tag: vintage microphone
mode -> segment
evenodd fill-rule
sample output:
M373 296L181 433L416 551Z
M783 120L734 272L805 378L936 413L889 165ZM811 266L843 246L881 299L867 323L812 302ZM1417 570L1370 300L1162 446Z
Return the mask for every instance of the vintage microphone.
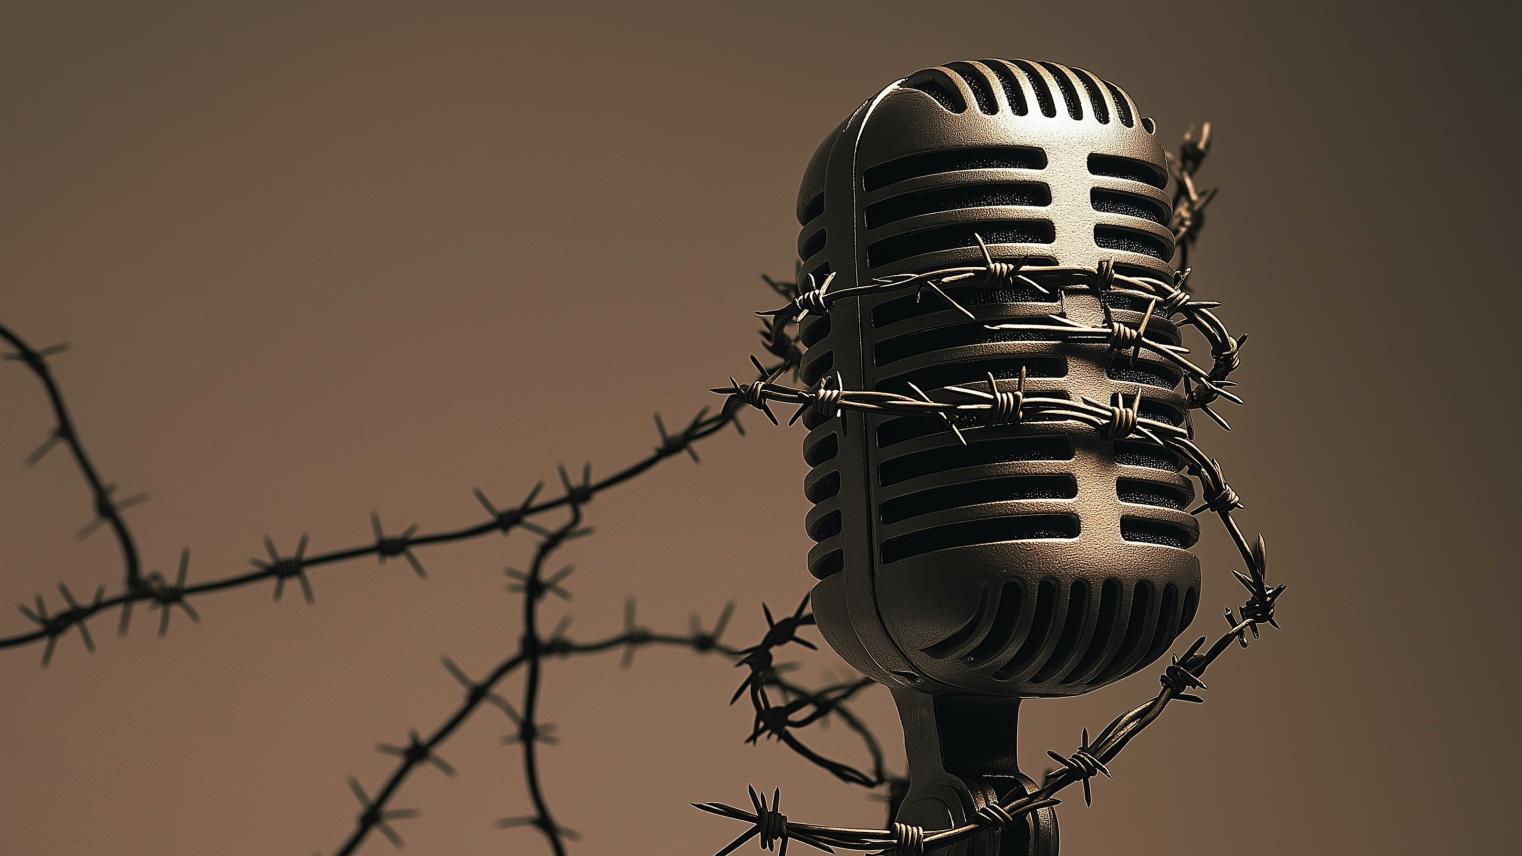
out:
M1033 783L1018 770L1014 739L1020 699L1084 694L1156 661L1193 619L1200 591L1192 488L1178 454L1137 437L1114 440L1060 417L978 428L955 437L938 418L807 411L806 482L813 609L823 636L853 666L892 689L905 731L911 785L896 820L933 830L957 826ZM925 69L883 88L826 137L806 169L798 202L800 271L842 289L890 276L986 262L1015 266L1069 266L1174 280L1164 154L1153 127L1122 89L1083 70L1044 62L985 60ZM989 328L1022 320L1040 324L1054 314L1088 326L1145 324L1149 338L1177 344L1179 331L1135 301L1099 290L1067 293L1008 276L1003 284L959 291L956 306L909 291L865 293L802 320L803 382L952 399L953 385L1104 402L1138 396L1141 417L1187 428L1189 407L1178 369L1154 353L1118 353L1109 343L1079 343L1038 332ZM991 829L955 846L977 856L1056 853L1056 816L1049 807L1000 832Z

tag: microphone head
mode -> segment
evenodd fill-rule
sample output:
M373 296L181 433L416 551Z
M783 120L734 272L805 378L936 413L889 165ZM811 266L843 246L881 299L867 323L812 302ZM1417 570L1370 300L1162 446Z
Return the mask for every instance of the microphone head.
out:
M811 572L819 579L811 597L822 635L855 667L886 684L939 693L1027 696L1075 695L1114 681L1156 660L1194 617L1199 586L1196 521L1186 512L1194 492L1177 454L1136 438L1110 441L1079 423L1048 420L993 427L968 419L965 446L937 418L809 414L805 449ZM807 167L798 200L800 273L844 289L887 275L983 263L980 236L995 260L1087 268L1109 261L1118 273L1173 279L1166 163L1154 127L1121 89L1083 70L1042 62L985 60L927 69L884 87L827 136ZM1147 307L1121 295L1041 290L1017 284L961 287L953 296L977 317L972 321L932 294L901 292L842 300L801 324L802 378L810 385L838 375L843 388L912 393L911 383L936 400L959 400L945 386L986 386L990 372L1001 390L1012 391L1023 368L1028 394L1109 401L1141 395L1141 416L1187 426L1188 410L1178 370L1144 351L1138 355L983 325L1059 314L1086 325L1139 324ZM1148 336L1177 343L1174 325L1152 316Z

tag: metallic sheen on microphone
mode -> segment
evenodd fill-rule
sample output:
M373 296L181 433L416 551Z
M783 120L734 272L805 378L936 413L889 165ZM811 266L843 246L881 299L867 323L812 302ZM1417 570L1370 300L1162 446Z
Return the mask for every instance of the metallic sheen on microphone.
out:
M934 828L954 825L1011 789L1029 785L1014 763L1013 738L1019 697L1075 696L1117 680L1155 661L1194 618L1200 581L1191 483L1177 454L1139 438L1109 440L1076 423L1038 419L965 431L965 446L938 418L805 415L810 570L818 580L811 597L821 634L855 668L892 688L906 727L912 786L899 819ZM800 272L847 288L890 275L981 263L986 249L996 263L1112 267L1117 273L1174 279L1166 164L1153 124L1122 89L1081 69L1046 62L983 60L928 68L882 88L825 138L806 169L798 199ZM988 325L1061 316L1086 325L1140 324L1148 307L1123 296L1011 285L960 290L957 299L974 319L937 300L899 291L844 300L801 323L802 379L810 385L837 374L842 388L922 394L953 401L947 386L979 386L1097 401L1140 398L1140 416L1188 427L1188 406L1178 369L1152 354L1119 352L1103 343L1060 342L1037 332L988 329ZM1024 838L974 842L971 853L1055 853L1055 816L1038 811ZM1179 331L1155 315L1148 320L1147 335L1177 345Z

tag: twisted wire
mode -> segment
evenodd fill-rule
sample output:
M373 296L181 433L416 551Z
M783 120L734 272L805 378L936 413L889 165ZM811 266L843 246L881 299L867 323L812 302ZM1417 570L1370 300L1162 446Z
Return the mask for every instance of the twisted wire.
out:
M732 425L743 432L737 417L743 407L729 403L713 414L705 407L678 431L669 431L657 415L659 444L647 455L600 479L592 478L591 464L584 465L577 479L563 466L558 469L562 490L555 496L541 498L545 484L537 483L517 506L499 507L478 487L472 491L489 516L487 521L422 533L415 524L399 533L387 534L372 512L373 543L307 554L308 536L303 535L297 549L283 554L267 534L264 539L265 557L250 560L251 569L193 583L189 579L188 550L182 552L174 583L160 570L136 574L137 557L129 529L120 512L124 501L115 503L106 519L122 533L123 554L131 557L127 581L113 593L106 591L86 602L49 612L40 594L20 610L33 628L0 638L0 650L41 643L44 647L43 666L50 663L59 640L99 613L120 608L119 636L127 633L135 604L144 604L160 611L159 636L167 633L172 606L197 622L200 616L190 600L208 594L272 582L274 599L282 600L287 583L296 582L308 603L316 601L311 571L371 556L380 562L400 556L420 578L427 574L416 552L422 548L477 539L493 533L505 534L520 529L542 536L546 531L532 519L572 504L584 505L603 492L633 479L667 459L684 454L698 461L694 445ZM78 437L50 373L38 374L55 405L55 414L69 437ZM2 325L0 334L23 354L40 354ZM790 367L784 363L767 368L757 377L773 377ZM99 482L92 465L80 464L92 486ZM29 366L46 368L45 357L22 358ZM68 444L80 460L88 462L76 440ZM94 641L79 632L88 650L94 650Z
M989 425L1017 418L1067 419L1084 424L1113 439L1137 435L1182 454L1187 471L1199 481L1204 502L1194 513L1215 513L1241 556L1246 570L1232 573L1248 594L1238 612L1225 610L1227 628L1206 648L1203 635L1161 672L1157 695L1111 720L1092 741L1086 728L1078 748L1069 754L1047 753L1059 765L1034 789L982 807L968 822L944 829L909 834L899 823L880 830L788 822L789 832L840 849L866 851L891 848L898 852L912 840L916 853L936 850L991 828L1005 828L1031 812L1058 805L1057 795L1074 784L1081 784L1086 804L1092 801L1092 781L1096 775L1111 776L1108 764L1175 700L1198 703L1205 671L1231 646L1246 647L1263 624L1277 627L1275 607L1286 586L1267 583L1266 548L1261 534L1250 544L1231 515L1243 505L1217 462L1201 451L1188 430L1139 416L1140 391L1128 407L1122 397L1107 407L1086 399L1075 401L1024 395L1023 371L1015 393L1003 393L989 375L987 390L970 387L945 387L962 400L936 401L914 386L914 395L877 391L831 389L830 406L834 411L939 417L964 444L961 430L950 418L956 414L983 412ZM1050 324L988 324L988 328L1043 333L1060 340L1105 342L1113 350L1150 351L1184 369L1189 403L1229 430L1229 426L1208 405L1221 397L1240 405L1241 399L1226 390L1229 375L1240 367L1239 350L1246 337L1233 337L1212 310L1219 304L1194 298L1184 288L1189 276L1187 253L1203 224L1203 211L1216 192L1197 192L1192 179L1209 149L1210 127L1206 124L1199 136L1187 135L1179 157L1169 157L1169 167L1179 185L1175 202L1174 230L1186 262L1173 281L1121 275L1107 262L1090 269L1068 266L1024 268L1020 276L1061 295L1070 290L1089 290L1103 300L1119 294L1147 301L1147 309L1136 328L1113 320L1103 327L1086 327L1059 315L1049 316ZM986 260L982 267L949 268L874 281L868 285L828 292L838 298L926 284L969 319L976 316L956 304L943 286L958 283L978 284L998 272L980 237ZM1186 349L1146 336L1146 325L1156 312L1197 329L1208 342L1214 362L1206 371L1182 358ZM817 405L819 391L763 381L750 393L754 399L798 404L801 410ZM709 813L757 824L762 822L761 814L718 803L697 805ZM780 328L782 315L768 313Z

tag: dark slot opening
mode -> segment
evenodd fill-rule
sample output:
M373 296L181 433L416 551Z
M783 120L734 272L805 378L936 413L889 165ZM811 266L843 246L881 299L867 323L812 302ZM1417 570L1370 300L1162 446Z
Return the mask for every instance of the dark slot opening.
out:
M986 519L950 524L885 540L881 549L883 563L892 563L933 551L976 545L1012 541L1047 539L1072 539L1078 537L1080 530L1079 521L1076 515L1027 515Z
M986 80L976 68L965 62L954 62L947 66L957 73L967 84L973 93L979 109L984 114L991 115L997 112L997 103L991 88Z
M968 665L976 665L986 661L1010 643L1019 627L1019 622L1025 598L1024 586L1019 580L1009 580L1002 585L993 621L984 637L963 659Z
M799 220L800 225L805 225L822 214L825 208L824 201L824 192L821 191L807 201L803 207Z
M1089 605L1090 587L1085 580L1076 580L1072 586L1060 638L1047 661L1033 677L1031 683L1042 684L1052 679L1074 652Z
M1032 436L1007 437L971 443L967 446L957 445L944 446L913 453L881 463L878 467L880 484L885 487L927 474L960 468L1021 461L1064 461L1073 459L1074 451L1071 439L1062 435L1037 435Z
M833 351L826 350L821 352L809 351L805 356L805 361L802 367L801 376L804 382L811 385L834 369Z
M811 347L821 341L829 334L831 328L830 315L811 315L799 326L799 341L807 347Z
M1181 426L1185 424L1185 418L1184 411L1176 407L1143 397L1138 412L1141 417L1170 425Z
M949 291L958 304L969 309L984 305L1002 305L1023 303L1042 304L1054 304L1058 303L1057 290L1051 289L1046 294L1023 284L1016 288L986 288L953 289ZM908 319L945 311L955 311L936 295L927 295L917 298L913 294L883 302L872 310L872 322L875 327L881 327ZM1048 264L1053 261L1047 257L1033 257L1028 260L1033 264Z
M805 462L811 466L817 466L834 458L838 450L838 442L837 437L833 432L824 436L817 442L805 448Z
M1153 544L1185 549L1191 548L1197 539L1197 534L1189 529L1172 523L1137 517L1124 516L1121 520L1121 530L1122 538L1127 541Z
M1114 457L1116 462L1120 464L1177 472L1183 471L1183 464L1177 454L1161 446L1147 441L1125 440L1116 440L1114 444Z
M1160 225L1167 225L1171 213L1163 203L1143 196L1111 190L1095 189L1091 191L1091 205L1097 211L1117 214L1145 219Z
M809 485L805 491L807 500L816 503L835 496L838 492L840 484L839 472L833 472L828 475Z
M802 245L800 251L800 259L806 259L810 258L826 247L827 234L825 229L820 229L808 238Z
M1158 236L1117 226L1105 225L1096 225L1094 229L1095 244L1101 248L1118 250L1146 255L1165 261L1171 258L1173 248L1170 242Z
M1102 124L1109 124L1109 112L1107 100L1097 81L1091 73L1081 68L1073 68L1074 75L1078 77L1085 88L1092 109L1098 122Z
M1126 127L1133 127L1134 119L1124 93L1116 86L1108 81L1102 81L1113 96L1117 113L1122 124Z
M920 78L905 83L907 87L926 93L947 110L956 113L965 112L966 106L959 91L943 82L938 74L928 74Z
M934 659L944 659L969 642L980 625L987 611L990 587L985 583L980 589L978 605L971 618L959 628L944 639L923 649L924 653Z
M1016 115L1026 115L1028 111L1024 93L1013 73L1003 62L996 60L985 60L984 64L991 69L1003 88L1007 101Z
M1140 654L1143 644L1150 641L1150 627L1152 615L1152 605L1155 589L1152 581L1142 580L1136 584L1129 616L1124 637L1116 654L1096 679L1096 683L1105 683L1131 668Z
M1004 184L970 185L928 190L890 198L868 206L865 211L865 225L870 229L915 216L978 207L1001 206L1048 206L1052 202L1048 185L1031 182L1014 182Z
M1182 377L1181 373L1169 365L1139 359L1133 366L1126 356L1117 355L1106 368L1107 377L1113 380L1126 383L1142 384L1165 389L1172 389L1179 383Z
M1054 622L1057 604L1057 589L1055 581L1050 578L1043 578L1039 584L1031 627L1019 649L1009 662L993 673L995 680L1007 680L1027 669L1043 646Z
M1044 116L1051 117L1056 116L1056 108L1050 89L1041 73L1029 62L1024 60L1012 60L1013 63L1024 71L1034 90L1039 109Z
M808 535L815 541L822 541L839 534L841 525L841 513L837 510L823 515L813 521L808 528Z
M1040 64L1050 72L1063 96L1070 118L1077 120L1082 119L1083 113L1076 89L1073 85L1071 79L1056 64L1049 62L1044 62Z
M1079 663L1061 682L1065 685L1074 683L1093 668L1106 649L1117 622L1122 591L1118 580L1112 578L1105 580L1101 587L1099 608L1096 625L1087 649Z
M1076 481L1069 475L1024 475L982 480L933 488L886 500L881 503L878 513L883 524L893 524L912 517L953 509L988 503L1038 499L1073 499L1077 493Z
M1147 162L1125 157L1096 154L1090 154L1088 158L1088 167L1091 174L1107 177L1127 179L1145 183L1160 189L1166 187L1166 176L1161 169Z
M992 330L982 324L972 323L917 331L883 340L873 347L874 363L881 367L909 357L952 348L1021 341L1056 341L1056 334L1032 331ZM1052 324L1046 317L1033 317L1027 320L1034 324ZM1001 319L1001 323L1017 323L1018 319Z
M1029 147L1003 146L940 150L905 156L863 170L863 188L870 192L893 183L920 176L963 170L996 168L1040 170L1046 166L1047 160L1043 150Z
M1198 605L1199 594L1197 588L1191 586L1185 592L1179 629L1179 633L1189 626L1195 616Z
M811 574L817 579L823 580L839 572L843 569L842 551L836 550L822 556L817 562L811 563L809 569Z
M1119 478L1117 482L1117 496L1123 502L1147 505L1182 510L1186 508L1190 498L1188 492L1175 486L1152 481L1129 478Z
M888 377L876 383L876 389L909 392L907 384L912 383L927 392L944 386L981 383L986 386L986 375L991 372L996 379L1013 379L1018 377L1022 368L1026 369L1029 378L1061 378L1067 374L1066 358L1062 357L1033 356L975 359L963 362L943 362Z
M1180 631L1181 627L1178 623L1179 617L1179 595L1178 586L1174 583L1168 583L1164 588L1156 626L1151 643L1146 652L1130 670L1134 671L1152 662L1164 653L1169 645Z
M966 223L956 223L912 231L875 241L868 246L867 257L869 267L879 267L919 255L940 251L976 247L975 234L981 236L987 244L1052 244L1055 239L1054 225L1048 220L991 220Z

